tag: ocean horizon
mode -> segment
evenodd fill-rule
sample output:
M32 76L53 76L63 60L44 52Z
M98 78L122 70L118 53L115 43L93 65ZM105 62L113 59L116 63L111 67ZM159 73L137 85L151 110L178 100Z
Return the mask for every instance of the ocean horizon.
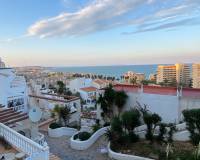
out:
M78 66L68 67L48 67L47 70L52 72L56 72L73 73L77 73L90 74L94 74L108 76L113 76L118 78L124 74L125 73L129 71L131 71L139 73L144 73L147 79L151 73L156 73L157 67L160 64L151 64L149 65L122 65L104 66L81 66L83 67Z

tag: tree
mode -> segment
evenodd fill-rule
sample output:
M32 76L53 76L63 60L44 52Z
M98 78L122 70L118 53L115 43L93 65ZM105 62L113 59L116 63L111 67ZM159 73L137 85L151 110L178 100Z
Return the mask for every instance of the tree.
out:
M104 109L105 110L106 110L109 117L110 118L114 117L113 116L113 106L115 101L115 97L116 93L115 90L114 90L112 85L110 84L105 90L104 94L103 99L105 102L104 107L103 105ZM106 109L104 108L107 107Z
M59 94L63 94L66 90L65 84L61 81L57 81L58 88L58 92Z
M158 114L154 113L155 114L147 113L145 114L144 114L143 118L144 122L147 126L147 128L146 139L151 141L152 143L154 139L154 137L155 128L158 126L162 119L161 118Z
M132 111L127 111L123 113L122 113L121 117L122 121L122 123L124 127L128 132L130 134L135 128L136 127L140 125L140 114L138 110L130 110Z
M199 144L200 140L200 109L193 109L191 110L185 110L183 111L184 119L186 122L187 128L190 133L190 138L193 144L197 146Z
M64 123L66 127L69 123L69 120L71 115L70 110L70 108L66 106L67 107L61 107L60 111L60 115L64 122Z
M53 112L54 113L56 114L58 121L58 122L61 126L63 123L61 122L64 122L64 125L67 126L71 115L70 110L70 108L66 106L67 107L56 105L55 106Z
M53 110L53 114L54 112L56 116L59 124L61 125L62 124L61 113L61 107L57 104L56 104Z
M115 94L115 104L118 108L118 114L120 114L120 111L121 113L123 107L125 104L128 97L126 93L123 91L117 91Z
M137 77L133 77L135 78L131 78L130 83L134 85L135 84L137 84Z

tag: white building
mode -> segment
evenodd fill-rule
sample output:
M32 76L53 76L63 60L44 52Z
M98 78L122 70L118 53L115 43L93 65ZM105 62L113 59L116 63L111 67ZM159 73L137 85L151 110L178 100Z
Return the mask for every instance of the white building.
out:
M193 84L193 88L200 88L200 63L198 64L193 64L192 69L192 74Z
M131 85L118 84L114 86L115 91L116 90L122 90L126 92L128 96L128 98L127 102L124 107L124 110L129 110L136 107L139 103L143 106L144 104L147 105L147 109L153 113L157 113L158 114L162 117L163 121L166 122L177 123L183 120L183 118L182 111L186 109L191 109L200 108L200 89L183 88L182 90L178 90L178 89L174 87L170 87L148 86L140 86L142 87ZM98 110L97 114L99 119L100 114Z
M5 64L1 59L0 57L0 68L5 68Z
M29 99L31 104L34 104L39 107L45 112L42 112L47 114L43 116L47 118L46 119L50 118L45 116L51 116L50 115L52 110L54 109L55 105L63 106L65 107L69 107L70 109L71 116L70 117L69 123L78 123L80 122L81 114L81 106L80 99L79 97L71 96L62 96L54 94L42 93L39 95L29 95ZM49 112L49 115L48 114Z
M190 69L189 65L185 64L178 64L178 63L174 65L159 65L157 69L157 83L161 83L166 81L169 82L174 82L180 84L185 84L187 86L189 85L190 79Z
M92 79L82 78L78 78L74 79L69 82L69 86L65 86L68 88L69 88L72 93L74 93L78 92L80 88L88 87L91 86L92 82Z
M94 87L83 87L85 88L80 88L78 92L79 92L81 97L85 102L87 104L95 104L96 100L97 92L98 94L98 89Z
M14 69L10 68L0 68L0 104L6 108L12 108L17 111L27 112L27 87L26 82L24 77L20 76L16 76L15 73Z
M142 81L145 80L145 74L143 73L137 73L130 71L128 71L128 72L124 74L124 81L127 83L134 83L141 84Z
M92 86L98 89L107 88L105 87L109 86L110 82L111 83L113 82L103 79L96 79L92 81Z

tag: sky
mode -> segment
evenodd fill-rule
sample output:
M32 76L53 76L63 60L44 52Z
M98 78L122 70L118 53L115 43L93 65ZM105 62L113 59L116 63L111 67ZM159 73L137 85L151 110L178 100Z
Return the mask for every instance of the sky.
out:
M187 63L200 62L200 0L0 0L0 56L8 66L93 66L116 65L153 64L174 63L178 62L183 63Z

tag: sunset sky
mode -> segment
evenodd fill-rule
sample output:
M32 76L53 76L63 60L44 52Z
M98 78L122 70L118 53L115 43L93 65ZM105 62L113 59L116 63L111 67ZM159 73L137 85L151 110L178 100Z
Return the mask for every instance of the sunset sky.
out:
M10 66L28 66L32 65L51 66L76 66L111 65L146 64L171 63L182 62L200 62L200 0L0 0L0 57Z

